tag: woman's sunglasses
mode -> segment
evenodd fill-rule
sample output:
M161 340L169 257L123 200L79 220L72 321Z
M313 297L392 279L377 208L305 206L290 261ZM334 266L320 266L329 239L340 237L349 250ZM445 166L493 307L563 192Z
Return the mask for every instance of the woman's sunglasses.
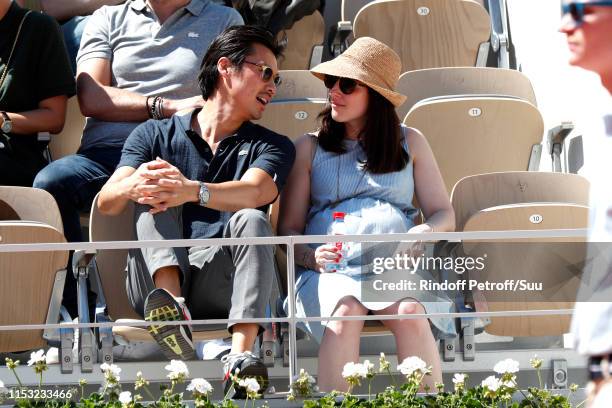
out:
M281 85L282 81L280 75L274 76L274 72L272 68L266 65L252 62L248 61L243 62L257 67L261 73L261 77L264 82L268 82L272 79L274 84L277 87Z
M324 79L324 83L325 87L331 90L339 80L339 88L342 93L348 95L354 92L355 88L359 85L361 86L356 80L348 78L340 77L329 75L325 75Z
M596 6L612 6L612 1L592 1L588 2L580 1L573 1L575 2L562 3L562 16L570 14L577 27L583 24L584 20L585 11L585 7Z

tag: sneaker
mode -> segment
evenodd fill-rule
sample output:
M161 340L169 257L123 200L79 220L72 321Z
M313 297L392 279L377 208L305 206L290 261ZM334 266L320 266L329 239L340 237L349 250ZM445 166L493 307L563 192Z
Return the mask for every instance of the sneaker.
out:
M267 389L269 382L267 369L260 358L248 351L241 353L227 354L221 358L221 362L224 363L224 372L225 374L223 383L224 391L224 395L228 395L229 399L246 399L246 389L239 387L235 384L232 389L232 393L228 394L233 383L230 376L236 376L242 378L255 377L260 386L260 394L263 394Z
M188 325L151 325L147 329L160 346L165 357L170 360L174 359L187 360L195 359L196 355L194 349L192 338L191 327ZM159 288L152 291L147 297L145 304L145 320L150 322L155 321L169 321L192 320L183 298L175 298L171 293L164 289Z

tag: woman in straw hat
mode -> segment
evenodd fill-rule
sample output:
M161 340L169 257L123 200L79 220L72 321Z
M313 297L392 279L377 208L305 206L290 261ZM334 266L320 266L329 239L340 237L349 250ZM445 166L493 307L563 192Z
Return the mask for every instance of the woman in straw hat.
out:
M329 90L329 104L320 115L322 124L317 135L306 135L297 141L297 157L282 198L278 231L284 235L316 235L328 233L336 212L344 212L347 234L368 234L446 231L454 230L454 214L441 175L426 139L417 131L401 125L395 110L407 98L394 91L401 69L401 62L396 53L384 44L372 38L363 37L356 40L340 57L316 66L311 72L323 81ZM407 272L404 265L384 264L379 260L395 257L395 246L365 244L350 244L347 252L338 250L334 244L296 245L297 281L297 312L299 316L339 316L375 314L413 314L451 311L451 304L443 293L418 290L418 281L432 278L427 271ZM321 390L347 390L347 384L340 374L346 362L358 362L360 337L364 321L307 322L302 326L320 343L318 380ZM399 361L416 354L432 368L432 374L424 380L431 387L442 380L439 356L432 330L443 336L454 336L454 327L450 319L421 319L387 320L383 322L395 337ZM413 221L418 211L413 205L415 195L427 220L418 226ZM414 282L404 285L404 291L386 290L382 283L407 282L411 277ZM341 257L347 266L336 267Z

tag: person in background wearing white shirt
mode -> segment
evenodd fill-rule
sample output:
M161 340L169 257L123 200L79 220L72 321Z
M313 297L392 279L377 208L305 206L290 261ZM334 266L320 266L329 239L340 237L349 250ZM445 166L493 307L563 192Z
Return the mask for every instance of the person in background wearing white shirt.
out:
M612 242L612 183L610 182L612 149L612 95L610 95L603 104L595 104L592 110L597 115L590 121L586 135L596 147L599 155L593 159L598 163L593 163L598 170L597 175L591 179L589 237L589 241L593 243L588 253L597 254L592 250L598 246L600 250L590 268L586 269L582 279L582 285L572 322L572 332L574 336L575 346L580 353L589 356L589 376L591 380L589 402L591 408L609 407L612 396L612 304L612 267L609 251L609 244L602 245L595 243ZM603 86L612 94L612 5L612 1L591 0L583 1L571 1L563 0L562 5L563 20L560 31L566 35L570 53L570 64L599 74Z

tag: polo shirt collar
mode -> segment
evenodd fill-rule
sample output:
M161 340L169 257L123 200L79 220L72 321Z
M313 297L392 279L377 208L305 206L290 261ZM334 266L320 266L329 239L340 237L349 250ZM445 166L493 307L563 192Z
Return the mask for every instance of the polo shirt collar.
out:
M193 131L191 127L191 121L194 115L197 115L202 108L197 108L192 111L188 113L181 115L176 115L176 119L180 124L185 132ZM232 136L239 136L249 129L253 124L249 121L244 122Z
M199 16L204 9L208 4L211 0L191 0L191 1L186 7L185 5L186 10L190 12L191 14L195 16Z
M199 16L204 8L206 7L210 0L191 0L190 3L185 6L185 9L195 16ZM147 5L145 0L131 0L131 6L134 10L142 12L146 7Z

